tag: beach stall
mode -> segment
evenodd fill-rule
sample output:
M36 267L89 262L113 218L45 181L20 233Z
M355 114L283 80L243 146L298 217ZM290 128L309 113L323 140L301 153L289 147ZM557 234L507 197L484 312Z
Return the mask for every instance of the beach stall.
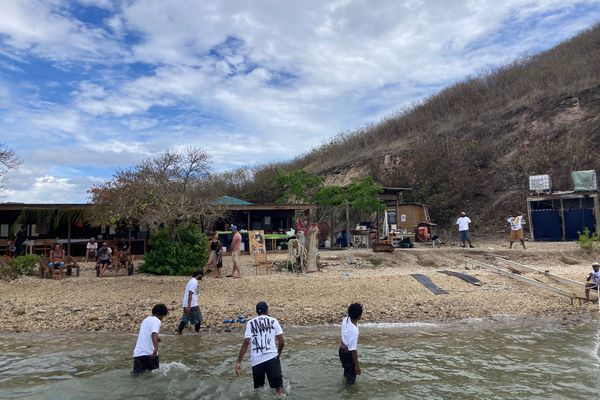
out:
M140 227L131 228L116 224L95 226L85 221L85 213L93 206L89 204L69 203L60 204L0 203L0 242L12 240L21 225L25 226L27 239L26 244L28 252L42 254L48 252L55 241L65 245L67 254L82 257L85 253L85 245L92 236L100 240L111 241L127 241L130 245L132 254L145 254L148 230Z
M595 171L574 171L572 174L573 190L565 191L552 191L550 175L538 175L530 177L530 194L527 198L527 210L530 233L532 240L543 241L577 240L580 234L586 229L592 234L600 224L600 205Z
M316 214L316 205L308 204L255 204L229 196L223 196L216 200L224 216L218 219L210 226L206 226L205 230L218 231L222 245L229 249L232 237L230 227L235 224L243 237L243 246L242 251L248 251L249 245L247 231L252 230L263 230L266 242L267 250L275 250L284 248L290 236L286 234L295 226L295 219L298 214L304 215L304 220L310 220Z

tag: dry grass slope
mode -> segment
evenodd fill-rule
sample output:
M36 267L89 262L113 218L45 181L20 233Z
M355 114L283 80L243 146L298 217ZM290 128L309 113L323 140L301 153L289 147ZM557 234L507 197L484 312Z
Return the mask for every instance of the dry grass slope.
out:
M552 173L555 185L562 189L570 188L570 171L580 169L600 169L600 161L596 156L600 147L600 24L593 28L541 54L523 58L490 72L454 85L400 113L375 125L339 135L323 145L288 163L279 163L256 168L251 179L237 188L238 194L255 201L273 201L279 196L273 178L278 170L306 169L339 182L347 175L371 174L382 184L388 186L411 186L415 188L415 200L425 201L432 206L433 218L442 223L449 222L459 209L467 209L481 221L495 220L506 213L523 208L529 174Z

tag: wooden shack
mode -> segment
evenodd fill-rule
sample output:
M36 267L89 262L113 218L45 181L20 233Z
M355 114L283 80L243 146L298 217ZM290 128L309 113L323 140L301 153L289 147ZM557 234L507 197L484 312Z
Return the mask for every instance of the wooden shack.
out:
M527 198L527 206L529 229L532 240L544 241L577 240L580 232L587 228L592 233L600 224L600 208L598 192L579 192L569 191L567 192L556 192L549 194L535 195Z

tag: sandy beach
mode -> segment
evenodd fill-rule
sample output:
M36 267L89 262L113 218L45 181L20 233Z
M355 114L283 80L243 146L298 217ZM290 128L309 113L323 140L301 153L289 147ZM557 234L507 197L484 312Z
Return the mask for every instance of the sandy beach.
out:
M251 256L242 257L242 279L206 277L201 283L200 303L204 319L203 329L224 330L223 320L242 316L254 316L254 305L263 299L270 304L270 313L286 325L338 324L350 302L361 302L365 308L364 322L440 322L473 318L502 318L506 316L533 316L556 315L589 317L598 315L598 305L593 303L571 304L570 299L516 281L470 263L465 255L483 259L484 253L493 253L506 256L518 262L578 281L584 281L595 255L589 255L578 249L576 243L528 243L528 250L508 249L507 243L500 241L478 242L476 250L447 246L439 248L423 247L391 253L374 253L369 248L337 251L322 251L320 256L323 266L320 272L306 275L288 272L256 275ZM92 263L83 263L81 277L69 277L60 281L28 277L0 283L2 298L0 305L0 331L8 332L31 331L115 331L136 332L140 322L156 303L164 302L171 312L163 321L163 331L174 331L181 316L181 300L188 277L164 277L139 274L127 276L96 278ZM449 294L436 296L409 275L413 273L424 273ZM443 268L469 274L485 283L480 287L437 272ZM269 254L269 260L287 260L287 254ZM225 257L224 276L231 270L231 257Z

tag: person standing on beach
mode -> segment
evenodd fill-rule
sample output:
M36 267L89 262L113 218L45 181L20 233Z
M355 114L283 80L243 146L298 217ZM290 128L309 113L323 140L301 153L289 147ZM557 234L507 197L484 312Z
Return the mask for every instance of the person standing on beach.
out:
M183 297L183 314L177 330L177 335L181 335L184 329L188 323L193 324L196 333L199 333L202 319L202 317L199 305L199 281L203 279L204 273L202 270L198 270L193 273L192 277L188 282L185 289Z
M358 358L357 348L359 335L358 322L362 315L363 311L362 305L358 303L353 303L348 308L348 314L343 320L341 324L341 341L338 353L345 374L343 374L347 381L347 385L354 385L357 375L361 375L361 370Z
M268 315L268 306L266 302L259 302L256 306L256 311L258 316L247 322L243 342L240 349L235 367L236 376L240 376L242 371L241 362L249 346L251 347L250 359L252 368L254 388L264 387L265 382L265 374L266 374L270 387L274 389L279 396L284 393L282 372L280 362L280 358L284 345L283 331L278 321L274 318ZM277 341L277 347L275 347L275 341Z
M231 245L232 249L232 259L233 263L232 272L228 277L239 278L241 277L239 262L240 254L241 250L242 236L239 232L237 226L232 225L230 229L232 230L233 236Z
M26 240L26 228L23 224L16 234L15 240L14 243L14 255L15 257L20 256L25 254L25 247L24 243Z
M217 255L220 250L221 244L220 244L218 232L215 232L212 236L211 240L209 243L209 258L207 262L204 267L204 271L206 275L215 271L218 271L215 275L216 278L220 278L220 270L217 269Z
M516 215L510 216L507 220L508 224L510 224L511 230L509 240L509 248L513 249L512 248L513 244L515 240L519 240L521 243L524 250L525 248L524 237L522 224L523 225L525 224L524 217L522 213L516 213Z
M141 324L135 348L133 354L133 368L132 373L140 373L149 370L159 369L158 344L160 340L158 336L162 319L169 313L165 304L156 304L152 310L152 315L145 318Z
M96 258L98 247L98 243L96 242L94 237L93 236L90 240L86 245L86 249L85 262L89 260L95 260Z
M459 236L461 243L461 247L466 247L466 243L468 243L470 248L475 248L472 244L469 229L469 224L472 222L464 211L460 213L460 217L458 218L456 223L459 229Z

